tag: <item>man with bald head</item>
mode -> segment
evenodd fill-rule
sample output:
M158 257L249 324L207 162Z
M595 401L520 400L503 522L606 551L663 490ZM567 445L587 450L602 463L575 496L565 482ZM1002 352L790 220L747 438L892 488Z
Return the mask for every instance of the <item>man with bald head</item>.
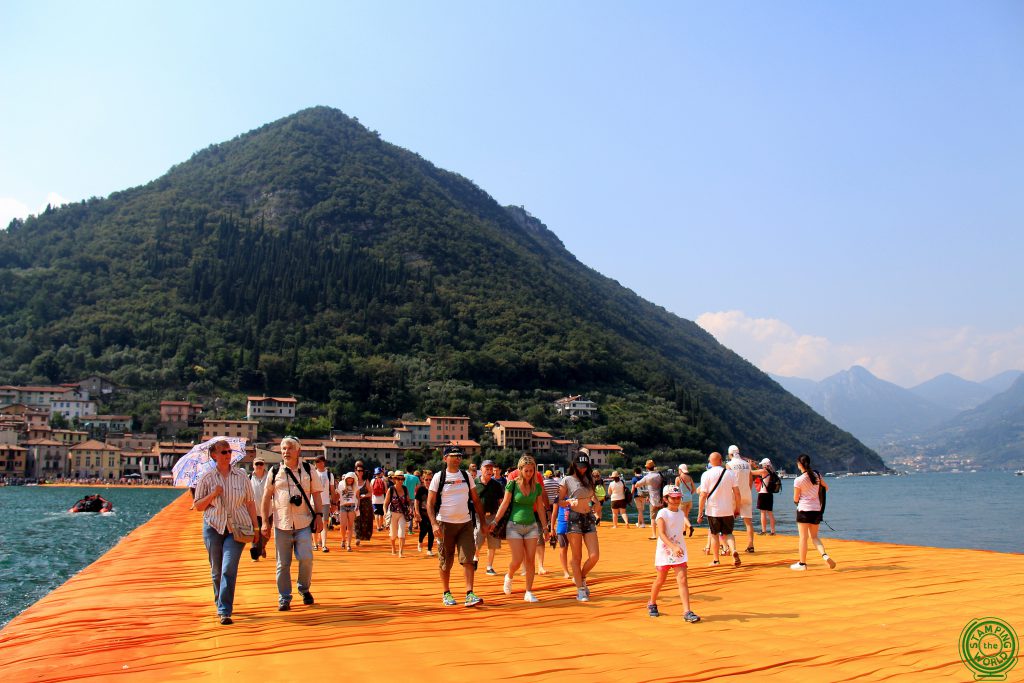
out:
M723 537L727 545L726 552L732 554L735 566L740 566L741 560L736 548L733 533L734 518L740 513L740 493L735 473L722 466L722 455L714 451L709 457L710 468L701 476L699 507L697 522L701 523L706 510L711 534L711 545L714 559L711 566L719 566L719 553L720 549L719 534Z

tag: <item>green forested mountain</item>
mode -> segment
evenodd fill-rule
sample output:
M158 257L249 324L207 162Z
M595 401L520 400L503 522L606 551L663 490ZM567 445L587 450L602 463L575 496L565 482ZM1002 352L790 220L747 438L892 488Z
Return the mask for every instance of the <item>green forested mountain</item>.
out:
M694 324L669 313L577 261L544 225L519 207L502 207L472 182L391 144L335 109L311 108L200 152L147 185L48 211L0 232L0 382L59 382L98 372L125 386L213 396L222 391L295 392L304 402L322 404L335 426L346 427L408 414L468 414L481 421L517 417L544 422L543 406L550 398L570 392L600 396L604 418L587 437L632 443L638 448L724 449L731 442L790 463L801 450L818 455L829 469L881 467L879 458L845 432L841 432Z

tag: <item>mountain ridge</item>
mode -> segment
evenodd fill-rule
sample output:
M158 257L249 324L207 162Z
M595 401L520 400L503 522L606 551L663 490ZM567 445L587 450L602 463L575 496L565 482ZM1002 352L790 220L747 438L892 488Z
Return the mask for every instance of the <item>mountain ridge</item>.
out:
M337 110L317 106L199 151L152 182L18 222L0 236L0 284L16 295L0 305L0 326L9 338L0 342L0 373L10 380L65 380L74 373L105 372L126 386L187 387L201 394L229 384L240 390L290 390L325 407L335 426L414 411L470 410L484 420L504 415L501 406L529 404L523 394L578 390L605 392L665 416L632 426L626 413L604 427L603 436L636 442L640 449L661 445L705 451L736 440L788 462L804 449L820 456L833 470L881 467L878 456L816 415L693 323L671 314L576 260L552 231L521 207L502 207L476 185L384 140ZM438 397L437 383L457 389Z

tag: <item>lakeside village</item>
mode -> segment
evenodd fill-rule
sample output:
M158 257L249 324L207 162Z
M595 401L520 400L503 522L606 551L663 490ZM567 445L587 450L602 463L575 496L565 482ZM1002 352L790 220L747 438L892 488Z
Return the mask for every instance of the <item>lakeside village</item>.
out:
M79 382L50 386L0 386L0 485L58 483L171 485L173 465L197 443L173 438L181 432L199 434L199 442L218 436L245 438L248 452L240 465L249 465L258 455L271 465L282 461L277 441L282 434L260 434L261 420L280 425L295 419L298 400L293 397L247 396L245 419L214 419L204 417L204 406L190 401L160 401L160 420L154 433L135 433L132 416L97 414L98 400L120 390L103 378L91 377ZM525 451L534 454L538 462L561 468L583 448L588 448L595 467L623 467L626 463L622 447L614 444L582 444L573 439L557 438L524 421L500 421L485 425L484 445L470 437L471 418L466 416L428 416L422 421L396 420L391 436L332 432L323 438L300 439L302 459L312 460L322 455L335 473L358 459L388 470L439 462L443 445L457 445L470 457L481 456L484 450L501 465ZM582 396L569 396L554 401L554 411L575 420L595 417L598 406Z

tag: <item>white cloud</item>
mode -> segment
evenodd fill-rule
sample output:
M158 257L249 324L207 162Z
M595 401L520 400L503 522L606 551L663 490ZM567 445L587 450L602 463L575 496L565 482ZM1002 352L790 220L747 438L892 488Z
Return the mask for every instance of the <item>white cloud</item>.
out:
M743 311L705 312L695 321L719 341L764 371L780 375L820 379L855 365L864 366L877 376L903 386L912 386L947 371L970 380L982 380L1009 369L1024 369L1024 325L1001 331L984 331L969 327L949 329L925 329L897 337L875 338L844 343L798 331L779 319L749 317Z
M0 197L0 229L5 229L14 218L26 219L30 214L39 214L49 205L55 208L69 202L68 200L57 193L50 191L36 209L32 210L29 205L15 198L7 197Z

